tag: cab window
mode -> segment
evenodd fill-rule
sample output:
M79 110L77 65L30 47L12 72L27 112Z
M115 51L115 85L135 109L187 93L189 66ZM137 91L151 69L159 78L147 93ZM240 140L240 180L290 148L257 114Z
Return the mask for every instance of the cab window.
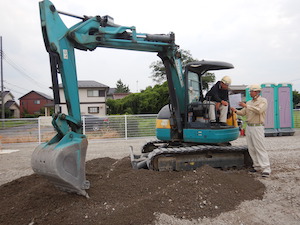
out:
M198 74L192 72L188 72L188 95L189 103L199 101L200 93L199 77Z

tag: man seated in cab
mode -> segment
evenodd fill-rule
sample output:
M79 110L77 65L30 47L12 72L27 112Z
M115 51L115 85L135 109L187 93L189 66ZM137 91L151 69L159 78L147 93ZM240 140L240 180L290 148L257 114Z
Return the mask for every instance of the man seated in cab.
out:
M221 80L216 83L207 93L205 97L206 100L204 102L209 105L209 118L211 123L213 124L217 122L216 115L216 111L220 112L219 120L219 124L222 126L227 126L227 116L229 104L228 99L228 88L231 83L231 78L228 76L224 76Z

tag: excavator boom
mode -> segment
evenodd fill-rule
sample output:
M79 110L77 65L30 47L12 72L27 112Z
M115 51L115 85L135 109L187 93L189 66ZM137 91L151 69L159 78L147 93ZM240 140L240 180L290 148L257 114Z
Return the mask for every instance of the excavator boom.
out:
M63 190L87 196L85 189L89 189L89 183L85 177L85 161L87 146L87 140L86 136L82 134L82 127L78 86L74 49L92 51L99 47L139 51L154 52L162 59L166 68L169 72L168 79L172 80L168 88L179 90L183 88L180 56L177 51L178 47L175 43L175 37L174 33L166 34L157 34L137 33L135 26L122 26L115 24L110 16L79 17L68 13L64 13L56 10L55 6L48 0L44 0L39 3L42 32L46 49L49 54L51 68L52 84L54 96L55 108L52 123L57 133L49 142L42 144L35 149L31 161L32 167L35 172L44 176L50 180L59 188ZM58 74L60 74L67 106L68 114L63 114L58 111L60 100L58 84ZM59 13L81 19L78 23L69 28L64 23L59 15ZM182 100L183 95L172 95L171 100L173 107L177 107L183 112L184 108L177 103ZM180 113L174 113L174 121L177 121L179 134L181 128L180 117ZM173 112L179 112L177 109Z

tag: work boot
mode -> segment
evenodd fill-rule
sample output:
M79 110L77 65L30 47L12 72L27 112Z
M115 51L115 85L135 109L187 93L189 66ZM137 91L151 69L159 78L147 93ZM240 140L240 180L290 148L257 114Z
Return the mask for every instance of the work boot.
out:
M219 126L219 123L218 123L214 121L210 121L211 126L215 126L213 127Z
M265 178L270 176L270 173L266 172L262 172L261 176Z
M254 173L258 172L257 171L256 169L252 168L247 172Z
M228 127L230 126L226 123L224 122L219 122L219 125L223 127Z

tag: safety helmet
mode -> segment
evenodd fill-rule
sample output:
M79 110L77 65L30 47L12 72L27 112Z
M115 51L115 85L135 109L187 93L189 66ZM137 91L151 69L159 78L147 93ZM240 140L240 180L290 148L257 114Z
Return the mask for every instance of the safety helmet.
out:
M227 85L230 85L231 83L231 78L229 76L225 76L221 79L221 83L222 82Z
M251 90L249 91L261 91L261 85L257 84L252 84L254 85L250 85L249 89Z

